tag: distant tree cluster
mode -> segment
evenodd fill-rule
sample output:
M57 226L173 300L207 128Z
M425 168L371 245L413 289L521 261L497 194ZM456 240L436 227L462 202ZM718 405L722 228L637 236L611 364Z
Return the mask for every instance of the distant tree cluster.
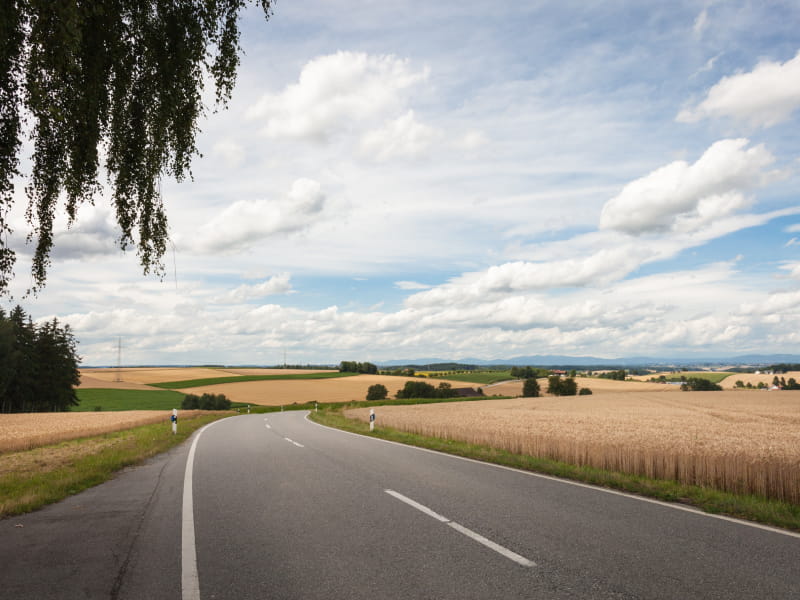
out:
M707 379L695 377L689 377L681 386L681 391L721 391L723 387Z
M563 378L557 375L548 377L548 393L558 396L573 396L578 394L578 386L575 380L571 377Z
M800 364L792 363L780 363L767 368L766 370L771 371L774 373L779 373L783 374L792 371L800 371Z
M53 412L66 411L79 403L74 388L80 381L78 365L80 359L76 352L76 341L68 325L61 327L57 319L36 326L21 307L17 306L9 315L0 308L0 413L23 412Z
M458 395L456 391L452 389L451 385L446 382L442 382L436 387L423 381L407 381L403 389L399 390L396 394L396 399L425 398L450 398Z
M215 394L205 393L200 396L193 394L187 394L184 399L181 405L181 409L188 410L196 409L203 410L229 410L231 407L231 401L223 394Z
M611 371L609 372L598 374L597 377L607 379L625 381L627 374L623 368L622 370Z
M377 374L378 370L377 366L369 362L342 361L339 366L339 371L341 372L365 374Z
M541 369L529 366L513 366L510 370L511 377L521 379L526 379L540 377L545 377L550 373L545 369Z
M405 376L412 377L416 376L416 372L414 368L408 367L398 368L397 369L381 371L382 374L394 376Z

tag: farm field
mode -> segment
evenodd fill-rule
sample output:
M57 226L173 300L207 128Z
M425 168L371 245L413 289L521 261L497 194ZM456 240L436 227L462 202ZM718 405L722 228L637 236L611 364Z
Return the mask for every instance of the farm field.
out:
M110 389L80 388L76 390L80 405L72 407L71 411L77 412L94 411L98 409L105 411L136 410L170 410L174 408L180 409L185 394L172 391L162 390L156 390L152 388L140 389Z
M588 387L594 394L603 393L654 392L669 392L680 391L678 386L636 381L622 381L607 379L575 377L575 380L580 388ZM483 387L484 395L518 396L522 395L523 381L519 380L495 384ZM546 396L548 382L547 378L538 378L542 395Z
M589 396L553 397L409 406L388 406L377 408L378 424L423 435L486 445L513 452L661 479L670 479L692 485L705 485L736 493L750 493L800 504L800 392L724 391L667 393L652 392L610 393ZM363 421L368 418L368 409L350 409L346 415Z
M504 371L480 371L469 373L461 373L447 374L440 376L435 372L425 372L427 377L431 379L440 379L483 385L490 384L501 381L512 379L509 370Z
M294 403L301 404L309 402L331 403L365 399L369 387L374 384L383 384L387 388L390 398L409 381L426 381L418 378L376 375L357 375L347 377L316 380L272 380L231 383L181 389L182 392L195 394L210 393L225 394L231 401L268 406L290 405ZM454 387L465 387L469 385L456 381L437 380L427 382L436 385L442 381L446 381Z
M164 367L162 368L123 368L81 369L81 387L87 387L83 382L84 376L88 380L105 382L103 387L113 387L107 384L117 384L117 377L121 379L122 383L145 384L173 381L220 377L231 375L218 369L210 368L180 368Z
M722 381L720 385L725 389L734 389L737 381L742 381L745 386L749 383L756 387L760 381L769 386L772 384L775 375L769 374L733 373L731 376ZM787 382L791 377L800 382L800 372L795 371L778 375L779 378L783 377Z
M680 373L670 372L662 372L645 375L636 375L631 378L637 381L647 382L652 378L657 378L663 375L669 380L677 380L681 377L688 378L693 377L706 379L715 383L719 383L726 380L730 377L736 374L726 372L698 371L684 371Z
M17 413L0 415L0 452L23 450L77 438L98 435L148 424L164 422L166 432L169 428L169 415L163 411L122 411L120 412L77 412L55 413ZM208 414L208 411L181 411L181 418L187 419L199 415Z

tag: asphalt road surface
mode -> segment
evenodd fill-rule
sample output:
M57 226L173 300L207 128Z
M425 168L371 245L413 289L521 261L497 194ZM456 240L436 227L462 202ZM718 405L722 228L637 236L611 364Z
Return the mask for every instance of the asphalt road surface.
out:
M800 599L800 536L700 514L686 509L339 432L310 423L302 412L235 417L214 423L179 448L119 475L114 480L32 514L0 521L0 598L237 599L564 599Z

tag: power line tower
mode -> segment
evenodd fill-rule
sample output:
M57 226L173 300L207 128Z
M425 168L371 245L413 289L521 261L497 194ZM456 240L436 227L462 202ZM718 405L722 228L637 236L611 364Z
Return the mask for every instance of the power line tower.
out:
M118 339L118 347L117 368L116 373L115 382L122 382L121 373L121 362L122 350L121 335Z

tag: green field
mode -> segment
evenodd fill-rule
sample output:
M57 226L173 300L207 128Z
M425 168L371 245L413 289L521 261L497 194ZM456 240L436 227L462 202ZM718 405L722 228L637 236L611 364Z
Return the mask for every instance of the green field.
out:
M468 373L448 374L444 372L440 375L431 375L430 378L441 379L471 383L481 384L485 385L513 379L509 370L502 371L479 371Z
M170 410L180 407L185 395L179 392L156 390L95 389L77 389L76 393L80 402L78 406L72 407L71 411L95 411L99 409L105 411L140 410Z
M167 382L153 383L147 385L171 390L216 385L230 383L239 383L257 381L280 380L321 379L325 379L355 376L355 373L330 372L317 372L319 373L275 375L255 375L233 376Z
M713 383L719 383L723 380L732 375L732 373L718 372L710 372L703 371L699 372L683 372L679 374L666 375L666 381L675 382L679 382L684 381L689 378L697 378L709 380Z

